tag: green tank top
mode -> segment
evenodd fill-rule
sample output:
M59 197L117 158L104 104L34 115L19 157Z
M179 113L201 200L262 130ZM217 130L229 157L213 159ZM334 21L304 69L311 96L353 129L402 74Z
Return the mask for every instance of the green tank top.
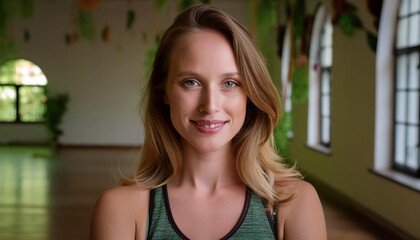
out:
M266 211L266 205L263 199L254 193L249 189L247 189L245 203L240 217L236 224L222 239L256 239L260 240L277 239L275 223L274 218L270 212ZM149 213L147 239L189 239L181 231L176 224L172 215L170 208L166 185L165 186L152 190L150 194Z

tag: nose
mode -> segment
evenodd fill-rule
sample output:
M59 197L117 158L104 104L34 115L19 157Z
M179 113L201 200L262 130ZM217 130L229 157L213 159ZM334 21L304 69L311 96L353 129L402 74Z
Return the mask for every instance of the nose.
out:
M201 113L210 114L218 112L221 108L222 96L220 93L220 89L216 87L203 88L200 101L199 110Z

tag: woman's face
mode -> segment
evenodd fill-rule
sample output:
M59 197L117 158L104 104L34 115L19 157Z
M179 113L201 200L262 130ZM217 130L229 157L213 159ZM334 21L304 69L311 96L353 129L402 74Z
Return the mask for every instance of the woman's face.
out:
M227 40L221 34L211 30L201 30L186 35L177 42L170 56L170 64L164 99L165 103L170 106L170 115L172 123L175 128L182 137L182 143L184 147L191 148L198 152L212 152L229 148L233 137L237 134L243 125L246 113L247 96L242 86L242 80L236 63L234 54Z

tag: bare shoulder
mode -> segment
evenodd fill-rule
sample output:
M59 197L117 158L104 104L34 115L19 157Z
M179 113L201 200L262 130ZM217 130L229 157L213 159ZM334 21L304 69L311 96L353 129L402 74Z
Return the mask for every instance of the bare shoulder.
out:
M303 180L293 180L295 181L291 181L287 182L288 187L290 188L292 193L294 193L294 195L295 201L291 201L297 203L298 202L304 200L309 197L310 199L314 198L318 199L318 195L314 187L309 183Z
M96 202L92 216L91 231L91 239L135 239L135 237L139 232L144 232L146 228L146 224L149 201L149 191L136 186L128 186L124 187L118 187L104 191Z
M285 183L285 185L293 195L293 198L287 202L279 205L279 213L278 218L280 239L285 239L284 236L287 236L288 239L326 239L326 229L324 215L321 203L315 188L308 182L301 180L296 180Z
M136 202L146 200L147 200L148 203L149 194L149 190L136 186L122 186L110 189L109 189L103 192L98 199L97 204L102 204L100 203L109 204L115 204L119 205L122 203L129 204L132 202Z

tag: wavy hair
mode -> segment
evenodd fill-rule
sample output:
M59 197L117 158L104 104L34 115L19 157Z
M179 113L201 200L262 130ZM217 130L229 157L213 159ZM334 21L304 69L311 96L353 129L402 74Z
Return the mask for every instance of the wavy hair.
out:
M300 178L300 173L294 168L289 168L281 162L281 157L276 153L273 137L273 131L281 114L280 105L280 98L268 71L265 61L252 38L245 28L232 17L226 13L209 5L199 4L186 9L177 16L173 23L163 35L154 60L153 67L143 100L142 114L145 130L145 141L143 146L137 171L133 178L121 180L123 185L130 185L137 184L150 189L166 184L182 170L182 154L179 135L172 125L169 114L169 107L164 102L163 97L168 75L170 54L180 39L188 33L195 32L205 29L210 29L220 33L228 40L233 50L242 80L243 87L248 97L245 123L232 141L237 170L242 181L257 194L266 199L270 208L277 202L284 202L291 198L293 194L285 194L285 190L281 186L285 181Z

